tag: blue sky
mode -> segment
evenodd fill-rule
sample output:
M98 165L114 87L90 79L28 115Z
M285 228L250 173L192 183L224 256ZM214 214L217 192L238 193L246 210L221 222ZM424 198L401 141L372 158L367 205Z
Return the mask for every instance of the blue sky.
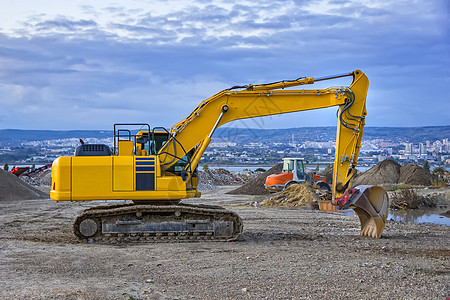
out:
M111 129L114 122L146 122L153 126L169 127L188 115L202 100L221 90L237 84L261 83L304 76L323 76L361 69L369 76L370 84L367 102L367 126L425 126L450 124L450 70L450 47L449 42L450 0L407 1L357 0L315 0L208 1L204 0L128 1L84 1L16 0L0 2L0 128L39 129ZM283 128L305 126L327 126L336 124L335 108L237 122L230 126L269 128ZM328 85L349 84L337 81Z

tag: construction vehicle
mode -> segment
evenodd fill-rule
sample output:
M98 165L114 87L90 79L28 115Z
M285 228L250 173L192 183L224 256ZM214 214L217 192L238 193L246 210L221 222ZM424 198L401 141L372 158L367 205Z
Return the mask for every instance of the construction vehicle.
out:
M57 201L132 200L133 203L91 208L84 211L74 220L74 233L81 241L164 240L200 240L204 239L233 240L243 231L242 219L235 213L216 206L192 205L180 203L182 199L201 196L197 188L197 166L215 131L219 126L234 120L338 106L338 118L336 152L332 188L333 204L346 208L353 208L359 216L361 223L361 234L380 238L387 217L388 207L387 193L381 188L370 186L348 190L354 176L365 122L368 80L363 72L357 70L350 73L318 78L308 77L265 84L237 86L224 90L201 102L190 115L167 130L161 127L151 127L147 124L137 124L140 128L137 133L128 127L135 124L114 124L114 146L112 150L105 144L83 144L77 148L74 157L62 156L53 162L50 198ZM349 76L354 79L350 87L331 87L324 89L297 90L292 87Z
M18 177L27 173L28 171L29 173L30 167L26 166L27 167L13 167L13 169L9 172L12 174L16 175Z
M31 167L33 168L27 167L29 166L23 167L15 167L9 172L12 174L16 175L17 177L24 176L30 177L35 175L36 174L44 171L52 167L52 165L51 163L38 168Z
M26 175L26 176L30 177L49 169L52 167L52 163L36 168L31 168Z
M328 183L325 182L326 178L325 176L321 176L314 173L307 173L305 169L304 162L304 158L283 158L283 166L282 173L269 175L266 179L265 184L265 188L270 192L276 192L281 191L285 189L294 184L300 184L307 183L318 186L321 189L325 191L331 191L331 188Z

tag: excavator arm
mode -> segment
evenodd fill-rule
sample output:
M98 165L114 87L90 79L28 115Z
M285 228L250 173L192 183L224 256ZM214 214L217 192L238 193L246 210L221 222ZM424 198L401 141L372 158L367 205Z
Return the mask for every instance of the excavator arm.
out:
M196 168L200 159L210 142L213 134L217 127L235 120L338 106L337 118L336 151L333 172L332 195L332 204L345 208L353 208L361 219L361 234L377 237L381 236L387 216L387 209L388 205L387 194L379 187L367 187L363 189L353 189L351 193L344 194L351 185L353 179L357 172L356 167L364 129L366 112L366 98L368 87L368 79L362 71L358 70L349 73L319 78L300 78L296 80L279 82L268 84L241 86L222 91L204 101L187 117L172 127L170 131L171 137L159 153L162 168L168 168L175 163L180 154L184 154L192 149L196 149L190 163L185 167L187 172ZM353 76L352 84L348 87L332 87L324 89L287 89L289 88L347 76Z
M162 166L168 168L179 158L194 148L197 149L191 160L191 169L195 169L200 158L206 149L216 128L234 120L273 115L338 106L338 120L333 182L333 198L339 197L346 190L354 176L364 128L366 112L366 97L368 86L368 80L364 73L358 70L351 73L326 77L318 79L310 78L304 78L292 81L285 81L264 85L248 85L237 91L231 89L222 91L215 95L203 101L189 116L173 126L170 131L171 137L164 147L158 153ZM350 87L333 87L325 89L294 90L286 88L309 84L319 81L332 79L347 76L353 76L353 81Z

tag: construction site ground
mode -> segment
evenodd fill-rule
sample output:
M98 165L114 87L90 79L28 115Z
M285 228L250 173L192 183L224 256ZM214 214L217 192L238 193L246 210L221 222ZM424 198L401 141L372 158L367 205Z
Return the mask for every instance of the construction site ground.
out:
M219 204L238 213L244 221L244 232L235 242L198 242L110 245L78 243L72 232L72 221L84 208L108 204L104 202L76 203L60 203L45 199L33 200L0 200L0 299L11 299L445 299L450 296L450 241L449 227L430 224L419 224L388 221L383 237L378 240L359 236L357 217L308 209L253 207L256 196L232 195L225 193L237 187L227 186L204 192L201 199L186 201L192 203Z

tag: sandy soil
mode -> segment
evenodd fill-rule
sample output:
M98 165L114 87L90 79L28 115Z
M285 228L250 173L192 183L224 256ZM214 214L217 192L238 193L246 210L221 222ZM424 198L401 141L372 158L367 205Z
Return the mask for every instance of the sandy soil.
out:
M72 220L81 210L103 203L59 203L47 200L0 201L0 298L29 299L264 299L444 299L450 296L450 236L448 226L388 222L382 240L359 237L357 218L340 214L285 208L258 208L242 204L253 202L252 196L225 195L232 187L226 187L216 191L206 192L201 200L187 201L222 205L239 213L244 220L244 232L236 242L169 243L121 245L82 244L77 242L71 232Z

